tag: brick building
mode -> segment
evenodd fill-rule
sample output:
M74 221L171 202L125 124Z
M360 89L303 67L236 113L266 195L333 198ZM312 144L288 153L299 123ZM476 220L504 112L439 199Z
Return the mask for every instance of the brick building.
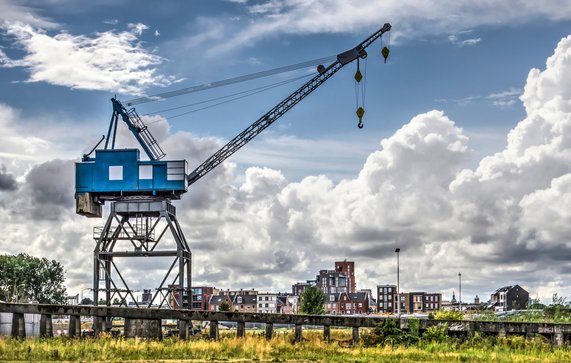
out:
M355 269L355 265L354 261L347 261L346 259L343 261L335 261L335 271L343 273L346 276L347 292L351 293L355 293L356 291Z

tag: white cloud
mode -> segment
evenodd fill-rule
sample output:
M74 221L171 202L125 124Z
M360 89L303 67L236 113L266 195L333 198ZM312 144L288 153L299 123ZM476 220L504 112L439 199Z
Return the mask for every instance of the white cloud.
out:
M477 38L461 39L456 35L450 35L449 34L448 39L452 44L457 45L461 47L466 46L472 46L478 44L481 40L481 38Z
M0 24L7 22L20 22L47 29L57 28L58 24L38 14L37 10L31 7L15 3L14 1L8 0L0 0Z
M371 0L348 0L344 1L330 0L301 1L297 0L267 0L249 6L252 17L248 26L238 31L230 30L221 37L221 42L210 48L206 54L212 56L242 48L262 39L269 38L278 34L335 33L371 30L379 27L386 22L393 23L393 38L402 36L409 37L424 36L428 34L464 34L463 30L483 26L492 26L502 24L522 24L533 20L544 19L552 21L571 19L571 3L563 0L540 3L531 0L521 1L514 0L502 2L484 2L473 0L430 2L415 0L398 1L394 0L385 1ZM463 45L475 45L482 39L474 37L458 42Z
M194 281L225 288L254 287L281 291L295 281L309 279L320 269L332 267L333 261L344 258L356 261L359 289L394 281L394 247L401 247L401 282L405 290L418 289L449 292L456 286L458 271L463 275L463 295L478 295L483 299L497 287L517 283L544 299L554 292L570 296L571 290L565 283L571 276L567 261L571 258L571 216L568 209L571 201L571 93L568 86L571 75L571 36L561 41L543 70L531 69L522 97L528 115L508 134L505 149L483 158L475 169L463 169L470 152L467 134L441 111L431 111L415 116L393 135L382 140L378 150L370 153L358 174L336 182L326 175L312 173L298 182L287 181L282 172L261 159L242 176L234 164L226 162L191 187L184 199L176 203L178 216L193 252ZM71 163L51 160L36 166L24 175L18 189L0 195L0 223L4 226L0 249L10 252L43 250L47 257L65 259L64 264L74 277L70 283L76 288L89 283L92 242L90 234L92 225L103 223L73 216ZM171 133L165 119L155 118L153 132L171 159L190 157L189 165L197 165L221 146L221 141L213 138L200 138L184 132ZM161 272L159 268L131 264L124 277L138 281L134 288L153 288ZM46 218L33 224L27 223L34 210L44 216L58 215L57 223ZM495 100L517 91L508 89L489 98ZM305 149L295 162L302 163L307 156ZM1 162L7 166L4 174L15 173L9 163ZM140 282L142 270L152 277ZM9 109L3 112L15 119L16 112ZM120 136L130 137L127 130L120 130ZM0 124L13 135L9 124ZM294 145L304 145L299 139Z
M141 36L143 32L144 31L149 29L150 28L146 25L142 23L130 23L128 24L127 25L128 29L131 29L132 32L138 36Z
M159 73L156 67L162 63L164 59L143 48L134 33L140 34L146 26L142 24L131 25L133 32L109 32L98 33L92 37L84 35L73 35L66 32L61 32L52 36L45 31L22 23L10 22L3 25L6 34L25 50L26 55L19 59L10 59L4 53L0 55L0 67L23 67L30 75L27 82L45 82L77 89L102 90L127 94L140 95L148 86L166 86L176 81L173 77L166 76Z

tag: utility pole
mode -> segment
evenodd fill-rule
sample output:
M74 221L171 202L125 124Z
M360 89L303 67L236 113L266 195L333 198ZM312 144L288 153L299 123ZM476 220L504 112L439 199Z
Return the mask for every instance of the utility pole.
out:
M461 291L462 291L461 288L462 284L461 286L461 273L458 274L459 278L459 310L461 313L462 309L462 301L461 296L462 298Z
M395 251L395 252L397 255L397 314L400 318L400 304L401 306L400 299L400 284L399 277L400 271L399 260L400 248L396 248Z

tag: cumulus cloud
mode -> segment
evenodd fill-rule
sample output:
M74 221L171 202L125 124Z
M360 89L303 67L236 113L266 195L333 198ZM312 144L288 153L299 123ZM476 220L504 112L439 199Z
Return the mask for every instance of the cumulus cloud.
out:
M30 74L26 82L43 82L78 89L102 90L127 94L140 95L149 86L168 86L177 80L159 73L157 68L165 59L142 47L138 38L147 27L143 24L129 24L130 31L117 32L113 31L98 33L92 36L71 34L65 31L52 35L46 31L21 22L5 22L1 26L5 32L26 54L18 59L9 58L4 52L0 52L0 66L9 68L22 67Z
M571 75L571 36L562 39L543 69L531 69L521 99L528 114L507 136L506 149L482 159L475 169L462 169L471 154L469 140L462 129L442 111L433 110L415 116L392 135L382 140L378 149L366 158L359 173L337 182L325 173L307 176L296 182L288 181L280 170L269 168L264 158L242 174L232 162L226 162L192 186L183 200L176 202L178 218L193 252L193 281L197 284L210 284L225 288L251 287L284 291L295 281L310 279L320 269L332 267L333 261L346 258L356 261L358 288L368 288L395 281L394 248L401 248L401 282L404 290L442 291L449 296L456 285L458 272L462 273L464 294L485 297L499 286L519 283L536 296L547 298L555 291L568 296L571 292L565 283L571 276L567 262L570 257L571 217L568 207L571 201L571 93L568 86ZM103 221L89 221L73 214L71 162L51 161L34 166L16 193L21 203L0 203L0 220L4 227L0 247L8 251L31 251L41 248L48 254L66 251L65 263L73 273L75 284L90 284L84 273L94 245L90 234L93 224ZM186 132L171 132L165 120L155 116L153 132L171 159L188 158L190 166L197 165L223 144L222 140L198 137ZM125 279L136 281L134 288L151 288L159 284L162 264L126 264ZM31 225L17 213L31 213L32 208L47 208L40 214L59 213L57 224L44 218ZM489 99L518 94L517 90L508 90ZM129 137L128 131L119 130L120 136ZM64 175L66 182L60 182L57 175ZM148 278L143 281L140 277L143 271Z
M14 178L13 174L7 172L5 165L0 165L0 191L11 191L17 189L17 183L15 178Z

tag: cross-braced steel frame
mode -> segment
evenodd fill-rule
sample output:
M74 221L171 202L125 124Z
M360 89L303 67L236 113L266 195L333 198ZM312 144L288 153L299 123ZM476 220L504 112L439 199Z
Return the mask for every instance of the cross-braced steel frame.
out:
M98 305L100 291L104 293L105 302L108 307L112 302L116 297L121 303L126 305L127 298L134 301L137 307L147 307L156 306L183 309L191 299L191 251L176 217L176 209L167 198L134 198L111 202L110 214L104 227L95 227L94 234L95 240L93 282L94 304ZM145 306L138 302L127 282L116 263L117 258L129 258L173 257L173 261L160 284L155 290L150 301L145 302ZM161 244L162 240L168 238L168 231L174 240L176 250L171 242L170 249L165 249L166 242Z

